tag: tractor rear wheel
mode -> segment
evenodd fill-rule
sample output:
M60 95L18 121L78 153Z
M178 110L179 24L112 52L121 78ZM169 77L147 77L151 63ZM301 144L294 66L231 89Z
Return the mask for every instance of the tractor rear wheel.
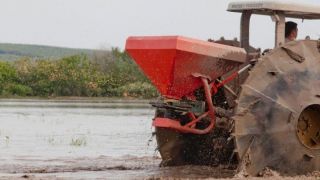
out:
M236 150L242 166L250 175L256 175L267 167L286 175L297 175L315 171L320 169L320 98L320 50L316 41L299 41L289 43L282 47L274 50L269 54L263 57L254 67L245 83L242 86L242 91L239 98L236 114L233 118L235 123L234 134Z

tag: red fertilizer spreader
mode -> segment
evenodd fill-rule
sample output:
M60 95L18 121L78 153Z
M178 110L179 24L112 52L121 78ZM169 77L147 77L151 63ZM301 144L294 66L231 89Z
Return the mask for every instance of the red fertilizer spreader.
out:
M244 49L211 42L203 41L180 36L145 36L143 37L128 37L126 44L126 51L138 65L144 73L157 89L163 97L161 100L151 104L159 109L158 114L153 121L153 125L157 127L174 129L183 133L206 134L214 128L216 110L212 100L214 95L227 83L237 77L244 69L239 70L240 65L246 62L247 55ZM199 128L195 125L204 118L209 119L209 125L205 128ZM179 113L179 119L175 119L173 113ZM166 111L169 115L161 114L161 109ZM203 99L199 99L199 93L202 94ZM221 78L228 74L227 78Z

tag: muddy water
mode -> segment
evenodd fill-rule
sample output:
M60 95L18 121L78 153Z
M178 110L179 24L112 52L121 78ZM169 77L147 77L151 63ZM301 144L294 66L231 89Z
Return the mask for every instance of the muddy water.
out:
M158 166L160 162L159 154L156 150L156 143L152 135L153 130L151 126L151 122L154 112L146 102L132 102L128 104L117 101L111 103L98 101L54 101L32 100L0 100L0 173L1 177L15 178L19 177L46 178L85 178L133 179L161 177L192 177L196 178L209 177L217 174L221 177L226 177L228 173L217 171L207 167L195 167L191 166L172 168L162 168Z
M72 101L68 100L0 100L0 179L15 179L20 178L45 179L122 179L193 178L221 178L232 177L234 173L223 169L201 166L166 167L159 168L160 159L156 147L155 139L151 135L153 131L151 122L154 112L145 101L131 101L127 103L120 101L105 101L97 100L93 101L81 100ZM313 179L320 176L315 175L310 177L296 177L296 179L306 178Z

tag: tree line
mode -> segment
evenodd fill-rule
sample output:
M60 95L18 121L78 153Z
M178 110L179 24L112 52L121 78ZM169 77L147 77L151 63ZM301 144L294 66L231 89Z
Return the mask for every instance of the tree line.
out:
M91 56L83 54L66 57L55 60L44 59L38 60L33 60L28 58L24 58L13 62L0 61L0 95L5 97L12 96L38 96L45 97L68 96L95 97L123 97L146 98L152 98L158 96L156 89L150 83L127 53L123 52L116 48L109 51L97 51Z

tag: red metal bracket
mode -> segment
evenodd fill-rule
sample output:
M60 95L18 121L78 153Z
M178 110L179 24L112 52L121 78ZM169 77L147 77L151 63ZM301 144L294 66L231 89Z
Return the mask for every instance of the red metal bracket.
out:
M201 78L203 85L205 91L206 101L208 105L209 111L196 118L194 114L190 112L188 113L189 117L193 120L187 124L182 126L179 120L174 120L167 118L156 118L153 122L153 126L158 127L166 128L170 128L178 131L184 133L202 134L206 134L210 132L214 127L215 123L215 109L212 101L212 97L210 87L207 79L203 77L201 77ZM210 121L210 123L208 127L204 129L196 129L195 126L197 122L198 122L209 115Z
M206 134L210 132L214 128L216 119L215 108L212 101L212 95L216 94L218 91L218 89L222 87L247 69L251 67L251 65L248 65L236 72L235 72L228 77L224 80L218 83L214 82L213 81L210 85L208 81L209 81L207 77L202 76L198 74L196 76L197 78L201 78L202 83L205 93L206 102L208 107L208 112L205 113L198 117L197 117L191 112L188 113L188 115L191 119L191 122L190 122L185 125L181 125L179 120L174 120L167 118L156 118L153 122L153 126L157 127L168 128L176 130L183 133L204 134ZM207 116L210 118L210 123L208 127L204 129L196 129L196 123L200 121Z

